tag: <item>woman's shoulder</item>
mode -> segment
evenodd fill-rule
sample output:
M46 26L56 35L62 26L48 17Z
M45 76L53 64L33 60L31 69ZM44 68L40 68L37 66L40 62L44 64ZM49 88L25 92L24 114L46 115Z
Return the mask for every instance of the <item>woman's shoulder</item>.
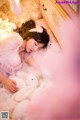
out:
M18 33L14 32L10 32L8 33L4 33L4 37L0 39L0 44L2 44L4 42L11 42L13 41L16 42L14 41L19 42L23 43L23 39L22 38Z
M11 36L10 34L8 38L9 44L9 45L13 47L13 49L19 47L23 44L23 40L21 36L17 33L13 32L12 34L11 32Z
M14 43L12 44L16 43L21 44L23 43L23 39L22 38L18 33L14 32L13 32L9 34L8 34L5 40L5 42Z
M6 35L6 37L1 41L0 42L0 54L5 54L9 52L14 50L18 50L21 45L23 44L23 40L19 34L14 32L11 33Z

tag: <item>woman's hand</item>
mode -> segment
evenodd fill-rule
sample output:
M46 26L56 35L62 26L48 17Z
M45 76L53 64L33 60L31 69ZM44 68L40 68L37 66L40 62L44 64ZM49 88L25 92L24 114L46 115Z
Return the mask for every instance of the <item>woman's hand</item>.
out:
M8 90L13 93L18 91L18 88L15 81L7 78L4 78L2 81L3 86Z

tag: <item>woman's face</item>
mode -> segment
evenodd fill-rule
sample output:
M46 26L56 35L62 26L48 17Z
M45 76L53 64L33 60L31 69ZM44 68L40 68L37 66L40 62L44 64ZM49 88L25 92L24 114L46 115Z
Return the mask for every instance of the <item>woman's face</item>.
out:
M39 43L32 38L27 41L26 42L26 51L29 53L34 52L40 49L45 45L41 43Z

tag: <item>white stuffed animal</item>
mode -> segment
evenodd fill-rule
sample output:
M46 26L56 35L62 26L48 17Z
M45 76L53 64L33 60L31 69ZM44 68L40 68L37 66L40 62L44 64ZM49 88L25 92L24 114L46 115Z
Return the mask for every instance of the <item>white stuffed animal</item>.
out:
M12 93L8 92L8 90L4 88L1 88L0 89L3 89L1 90L3 91L0 90L0 92L5 91L4 92L4 94L5 96L5 92L8 96L7 99L4 97L6 96L3 97L3 101L0 102L0 111L1 111L5 110L10 112L10 115L12 113L16 106L17 105L23 100L26 99L26 101L27 101L33 92L37 89L39 82L37 78L34 74L28 73L26 73L22 71L18 71L16 74L16 76L10 76L9 78L16 81L18 88L19 86L19 91L15 93ZM5 98L7 100L5 102Z
M18 71L16 74L16 76L10 76L10 79L12 79L16 81L17 85L20 90L16 93L14 99L17 101L21 101L30 96L35 89L39 86L39 81L35 75L31 73L26 73L22 71Z
M9 76L9 78L15 81L17 85L17 86L19 89L18 93L21 89L22 89L30 87L36 86L40 83L39 82L36 76L37 75L35 75L31 73L27 73L22 71L19 71L15 74L17 75L13 75ZM2 87L1 87L0 90L0 102L1 100L1 96L3 100L4 99L8 98L8 94L10 98L11 93L12 94L14 93L9 92L6 88ZM3 94L7 94L7 98L5 95ZM16 93L15 92L15 94L16 94Z
M46 87L48 83L45 79L45 81L42 79L44 79L42 75L42 74L35 73L35 70L32 74L31 71L27 72L19 71L15 74L17 75L11 75L9 78L15 81L16 81L17 85L19 89L19 91L15 93L10 93L13 95L10 97L5 101L0 103L0 108L1 112L3 110L9 111L11 119L12 118L14 119L12 120L17 120L23 117L25 117L24 113L27 108L30 103L31 105L31 102L33 99L35 97L40 94L41 94L41 91L44 91L45 87L45 85ZM5 91L8 91L5 89L4 87ZM21 113L22 111L22 115Z
M15 76L13 75L12 74L9 78L13 80L17 83L17 87L20 89L21 89L26 86L37 86L38 85L38 81L37 77L33 74L31 73L27 73L23 71L18 71Z
M35 78L35 75L34 77L32 73L29 78L30 78L30 82L29 80L28 83L29 87L27 88L25 87L18 92L17 93L15 97L16 102L17 101L21 101L15 108L12 115L13 120L26 120L32 117L32 115L28 113L28 111L32 104L34 103L35 99L36 99L48 89L51 84L52 86L52 83L48 77L46 79L46 76L43 77L42 75L42 77L39 81L39 82L38 84ZM36 82L31 82L31 80L34 81ZM21 77L23 76L20 76L21 74L18 75ZM32 78L30 77L33 76Z

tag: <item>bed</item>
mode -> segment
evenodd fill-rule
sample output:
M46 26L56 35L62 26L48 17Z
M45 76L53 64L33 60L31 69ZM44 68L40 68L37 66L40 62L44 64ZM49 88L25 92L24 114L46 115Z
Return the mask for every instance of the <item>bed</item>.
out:
M8 4L6 4L4 0L3 0L3 4L5 9L7 5L8 10L7 13L4 13L4 9L1 9L2 11L6 16L1 19L2 20L0 24L3 22L4 23L1 29L4 29L4 31L9 32L13 31L14 26L21 26L22 23L31 19L35 19L36 25L40 25L45 27L47 30L50 36L50 41L48 45L47 49L43 50L40 51L30 55L26 61L34 68L29 68L28 75L30 72L34 74L39 76L37 78L41 80L37 89L33 86L30 88L24 88L23 91L18 92L20 93L15 93L14 95L10 94L7 97L7 92L6 94L4 89L2 92L2 100L2 104L0 100L0 111L9 111L10 113L10 120L50 120L65 119L70 118L68 119L73 119L80 115L80 114L75 112L78 111L77 107L79 103L78 96L77 78L76 73L73 67L73 58L75 57L74 52L75 54L75 49L76 42L74 38L76 38L76 34L74 32L74 37L72 37L75 28L75 30L77 34L77 29L74 24L75 22L77 25L76 19L73 20L73 16L76 16L74 10L67 5L65 5L71 13L67 14L65 10L59 4L55 4L55 0L44 0L39 0L41 1L34 0L28 1L22 0L21 3L23 7L24 13L18 16L11 11L8 0ZM22 70L24 73L26 70L26 64L25 66ZM2 36L2 40L4 39L2 33L0 36L1 38ZM5 18L9 19L5 23ZM71 35L70 33L71 30L73 30ZM4 92L5 94L5 98L3 95ZM7 27L9 28L11 29L7 29ZM22 77L24 76L20 76L20 78ZM24 91L28 91L28 93L26 92ZM6 103L5 99L7 99ZM20 73L17 74L20 75ZM71 14L71 19L70 17Z

